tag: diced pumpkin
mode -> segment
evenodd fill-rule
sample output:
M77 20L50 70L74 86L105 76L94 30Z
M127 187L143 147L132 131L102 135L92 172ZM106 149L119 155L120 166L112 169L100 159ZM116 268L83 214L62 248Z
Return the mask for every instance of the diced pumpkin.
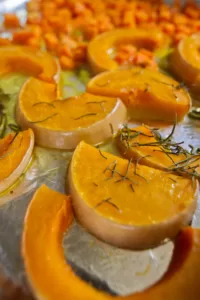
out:
M150 35L148 30L138 29L116 29L99 35L90 42L88 46L88 60L91 67L94 73L98 73L104 71L110 70L114 70L118 68L118 65L116 61L112 59L112 52L114 51L115 47L123 43L127 44L132 44L137 47L142 48L150 49L151 50L155 50L163 45L167 40L161 32L153 30Z
M0 140L0 192L3 192L15 183L25 170L31 158L34 146L34 135L31 129L18 133L14 134L10 134L4 138Z
M199 255L200 249L200 229L186 228L180 233L175 241L175 248L172 260L168 271L160 281L154 286L142 292L124 297L114 297L96 290L73 273L71 268L65 259L62 244L62 239L65 231L68 230L72 221L72 206L69 198L44 186L42 186L35 194L29 206L25 217L22 244L22 250L27 278L37 299L55 300L56 299L62 300L66 299L71 300L153 300L163 300L163 295L165 300L170 300L175 299L179 300L198 299L200 295L199 279L200 275L200 259Z
M82 225L97 237L109 243L119 247L135 249L141 249L151 247L157 245L167 238L173 238L179 231L184 226L190 221L195 210L198 193L198 181L193 187L191 179L187 179L158 170L143 166L99 150L82 141L77 147L74 153L69 170L68 179L69 188L71 194L76 215Z
M114 97L119 97L126 105L129 110L130 116L133 120L148 121L169 121L174 123L181 120L189 110L191 105L191 98L185 89L181 88L178 82L171 78L159 72L156 72L148 69L134 68L133 69L112 71L102 73L90 80L87 86L87 92L98 95Z
M159 139L156 139L156 131L149 128L145 126L140 126L135 128L131 128L125 127L121 129L116 137L116 144L121 154L125 157L129 159L138 160L139 164L143 164L157 169L165 170L173 166L178 163L185 162L186 158L191 158L190 162L189 162L187 167L196 166L195 171L200 173L200 167L198 166L200 161L200 155L196 156L187 154L187 157L184 153L176 154L172 154L159 143Z
M37 77L45 81L58 83L60 79L60 68L56 59L52 56L46 52L42 52L42 51L23 46L15 46L12 45L8 46L4 46L0 47L0 75L3 75L7 73L18 72L23 73Z
M194 91L199 91L200 89L200 51L199 53L200 45L200 34L193 34L192 36L186 37L180 41L174 51L171 55L170 61L170 65L172 70L176 76L187 84L189 84Z
M21 90L17 106L16 115L17 120L22 128L32 128L35 134L36 142L40 145L47 147L63 149L73 149L83 139L92 144L97 144L112 136L113 132L117 132L119 125L123 123L126 120L127 114L126 108L122 102L116 98L97 96L85 93L79 96L70 98L63 100L56 100L56 87L54 84L46 83L34 78L30 78L24 85Z

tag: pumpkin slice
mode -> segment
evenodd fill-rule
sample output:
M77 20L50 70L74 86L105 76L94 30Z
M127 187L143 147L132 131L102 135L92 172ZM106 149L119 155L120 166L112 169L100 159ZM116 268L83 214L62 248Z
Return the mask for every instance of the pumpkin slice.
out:
M0 76L8 73L17 72L23 73L37 77L45 81L58 83L60 79L60 68L58 63L56 59L52 56L46 52L44 52L27 47L23 46L15 46L4 46L0 47Z
M159 283L143 292L125 297L115 297L108 295L96 290L76 276L71 269L68 263L65 262L64 252L62 246L62 238L65 231L68 230L72 220L72 207L68 197L42 186L35 194L28 208L25 219L24 226L22 244L22 249L26 272L30 284L38 300L53 300L57 299L62 300L66 299L71 300L149 300L163 300L163 294L166 300L179 299L183 300L194 299L199 299L200 293L199 283L200 271L200 259L199 255L200 249L200 229L185 228L176 239L173 258L168 271L164 277Z
M98 95L114 97L119 97L126 105L129 109L131 119L146 121L168 121L173 122L182 120L185 115L189 110L191 105L191 99L188 93L180 87L179 83L167 76L159 72L155 72L148 69L134 68L134 69L111 71L113 72L105 72L96 76L91 80L89 82L87 86L87 92Z
M79 96L70 98L65 100L56 100L55 89L56 91L56 86L52 84L46 83L34 78L30 78L25 84L20 92L16 115L18 122L22 128L32 128L35 134L36 142L40 145L47 147L63 149L73 149L83 139L92 144L97 144L112 136L112 134L118 130L120 124L124 122L127 116L126 106L117 98L106 97L91 95L86 93Z
M186 83L190 85L193 90L199 90L200 88L200 51L199 53L200 45L200 34L194 34L194 35L187 37L179 42L178 46L177 46L172 54L171 53L170 63L172 71L176 74L178 78L182 80Z
M152 51L160 47L166 40L161 32L154 30L149 35L149 31L141 29L116 29L99 35L89 43L88 48L88 60L91 67L94 73L98 73L103 71L114 70L118 68L118 65L116 61L112 59L112 57L115 47L121 44L125 44L130 43L139 48L144 48L148 49Z
M18 133L14 134L10 134L4 138L0 140L0 192L4 191L16 182L16 181L22 174L30 161L32 154L34 146L34 135L31 129Z
M138 249L142 249L157 245L165 239L174 237L180 229L188 223L191 219L196 206L196 202L198 194L198 181L193 186L190 179L183 178L144 166L138 165L129 161L101 151L83 142L76 147L69 170L68 182L73 201L75 212L81 224L97 237L113 245L125 248Z
M188 169L188 172L193 172L194 170L200 174L200 169L199 165L200 161L200 155L193 155L188 153L187 156L182 152L182 154L180 150L180 154L171 154L169 149L163 147L159 139L155 136L159 134L157 130L156 131L144 126L140 126L132 129L125 126L121 129L116 137L116 144L121 154L125 157L129 159L137 160L141 164L149 166L157 169L166 170L166 168L176 168L177 173L178 171L177 166L181 167L183 165L188 161L187 168L192 166L196 168L192 169ZM175 126L174 126L172 131L166 139L166 143L170 144L170 138L173 133ZM176 151L176 148L170 147L173 149Z

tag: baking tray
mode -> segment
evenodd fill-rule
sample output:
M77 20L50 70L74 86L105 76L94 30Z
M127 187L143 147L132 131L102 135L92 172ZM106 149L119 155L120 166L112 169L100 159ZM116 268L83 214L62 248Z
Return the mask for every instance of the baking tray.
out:
M97 288L115 295L128 295L137 291L140 291L152 285L160 279L166 271L170 263L174 247L172 241L167 241L162 245L153 249L142 251L133 251L125 250L113 247L98 240L84 230L81 226L74 222L68 233L64 236L63 245L66 259L71 265L74 271L82 278ZM52 150L39 147L35 147L34 158L31 166L28 170L20 184L7 194L0 196L0 264L2 273L13 281L17 285L22 287L25 293L29 293L29 288L27 284L25 272L20 250L21 244L21 236L24 216L28 205L36 189L43 183L56 190L64 193L67 167L72 156L72 152ZM195 121L186 117L183 123L177 125L174 137L178 141L185 141L185 145L192 144L196 147L200 147L200 121ZM14 75L8 80L0 80L0 101L8 101L12 102L8 106L8 113L11 119L13 118L14 108L20 86L25 79ZM65 74L65 93L69 96L76 94L76 91L83 92L85 88L83 83L72 73L69 72ZM192 226L196 227L200 227L200 199L198 199L198 206L192 221ZM24 6L20 5L16 10L16 5L14 7L20 17L23 24L26 16ZM5 11L10 11L14 8L5 4L12 1L0 1L0 14ZM108 143L100 147L108 152L113 150L112 145ZM171 126L163 130L163 134L170 132ZM0 299L2 299L1 294L2 291L0 287ZM198 106L198 102L194 101L195 105ZM9 86L13 86L12 90Z

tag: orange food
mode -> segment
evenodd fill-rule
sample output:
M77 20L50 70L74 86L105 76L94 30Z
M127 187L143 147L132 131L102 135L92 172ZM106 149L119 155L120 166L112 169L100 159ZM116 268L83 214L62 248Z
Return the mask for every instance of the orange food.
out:
M170 63L172 71L182 80L186 83L190 85L195 90L199 90L200 86L200 55L199 51L200 43L200 34L194 34L193 36L187 37L180 42L174 51L171 56Z
M20 22L18 17L14 14L8 13L10 14L6 13L8 14L4 14L4 26L7 28L15 28L20 26Z
M179 161L179 166L182 166L181 161L185 163L185 160L190 158L190 161L188 161L188 167L195 166L197 167L193 169L197 172L200 172L200 169L198 165L200 161L200 155L195 156L187 154L187 157L184 153L176 154L171 154L170 151L163 147L161 144L159 146L159 139L156 139L156 134L158 134L158 131L152 130L144 126L140 126L135 128L131 128L125 127L120 130L116 138L116 144L121 154L126 158L136 160L140 163L157 169L166 170L166 168L173 168L175 163L176 165ZM168 137L168 144L170 140ZM190 168L188 172L192 171Z
M190 221L195 210L198 193L198 182L193 187L190 179L182 178L162 171L139 165L99 150L82 141L77 147L73 155L69 170L68 184L72 197L75 213L81 224L93 234L104 241L119 247L135 249L141 249L155 246L165 239L174 237L179 231L184 226Z
M91 67L94 73L97 73L108 70L114 70L118 68L118 65L116 61L112 59L111 54L114 50L117 45L125 43L125 44L130 43L137 47L142 48L146 48L153 51L163 45L166 41L166 39L162 33L157 31L152 31L150 36L148 31L140 29L118 29L100 35L91 41L88 46L88 60Z
M150 120L169 121L175 123L176 120L181 121L190 108L191 102L189 94L184 89L180 88L178 82L171 78L159 72L157 72L147 69L134 68L134 69L111 71L113 72L105 72L98 75L89 81L87 88L87 92L99 95L118 97L125 103L129 110L131 119L143 121Z
M59 66L55 58L49 54L41 51L30 48L31 47L16 46L10 45L12 46L4 46L0 47L0 75L3 75L7 73L15 72L19 72L38 77L45 81L49 81L58 83L60 78L60 73Z
M126 108L122 102L116 98L97 96L85 93L79 96L63 100L56 100L56 86L53 84L46 83L34 78L30 78L23 86L20 93L17 107L16 116L18 122L22 128L32 128L35 134L36 142L40 145L47 147L66 149L73 149L83 139L87 141L88 143L97 144L112 136L112 129L115 133L120 125L126 120L127 114Z
M175 248L171 264L167 273L156 285L143 292L125 297L114 297L96 290L74 274L68 263L66 263L62 246L62 239L66 230L68 230L72 222L72 208L69 198L44 186L42 186L35 194L28 208L24 223L22 246L22 252L24 260L27 277L37 299L42 299L53 300L58 299L79 300L153 300L163 300L163 295L165 295L165 300L178 299L184 300L193 299L198 299L200 294L199 282L200 270L200 261L199 257L200 245L200 229L185 228L179 235L175 241Z
M34 135L31 129L26 130L28 131L24 131L17 134L10 134L4 138L0 140L0 192L4 191L17 181L16 180L22 175L25 170L31 158L34 145Z

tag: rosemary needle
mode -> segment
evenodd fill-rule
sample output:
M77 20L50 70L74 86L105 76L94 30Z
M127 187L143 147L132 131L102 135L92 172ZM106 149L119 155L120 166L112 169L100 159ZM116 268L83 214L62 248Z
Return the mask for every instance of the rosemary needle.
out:
M104 155L100 149L99 148L99 152L101 156L105 159L107 159L106 155L105 157Z
M32 123L40 123L44 122L57 115L59 114L57 113L55 113L46 118L42 120L35 121L29 122Z
M102 204L107 203L114 207L116 209L120 212L120 210L118 206L112 202L111 201L112 198L110 198L112 197L108 198L98 203L95 207L95 209L102 205Z
M45 104L54 108L56 107L51 103L45 102L38 102L32 105L35 106L42 104Z
M74 118L74 120L78 120L85 117L89 116L93 116L98 114L96 113L88 113L86 114L76 118Z

